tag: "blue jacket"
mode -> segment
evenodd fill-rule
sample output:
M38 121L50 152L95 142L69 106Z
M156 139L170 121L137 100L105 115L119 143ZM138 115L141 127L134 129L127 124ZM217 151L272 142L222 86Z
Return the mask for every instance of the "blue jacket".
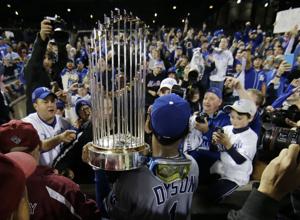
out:
M261 91L262 85L266 83L266 79L265 74L263 70L258 71L258 73L253 67L248 70L245 71L245 89L253 88Z
M230 125L230 119L228 114L221 110L222 111L218 111L214 116L209 118L208 121L209 130L205 133L203 133L203 142L201 147L209 149L212 139L212 135L215 130L216 127L223 127L227 125Z

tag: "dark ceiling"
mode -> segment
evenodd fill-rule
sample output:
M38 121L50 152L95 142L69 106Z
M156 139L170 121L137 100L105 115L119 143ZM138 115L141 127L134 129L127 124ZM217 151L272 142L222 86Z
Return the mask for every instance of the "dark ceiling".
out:
M40 22L44 16L54 16L56 13L66 20L71 28L82 29L89 29L95 26L97 20L103 20L103 13L110 14L110 11L117 7L118 8L133 12L133 14L139 17L151 26L159 25L174 26L182 26L181 22L190 12L189 22L194 26L200 26L204 20L213 24L214 20L213 15L228 2L237 0L34 0L0 0L0 27L27 27L38 28ZM254 5L262 5L266 2L270 2L273 6L277 5L275 11L292 7L299 6L299 0L242 0L242 2L248 1L252 1ZM66 12L69 7L72 12ZM154 13L159 14L155 19ZM213 4L213 9L208 8ZM173 11L173 6L178 7ZM91 13L93 16L92 20L90 17ZM6 7L9 3L10 7ZM153 19L156 22L153 24ZM18 15L15 14L17 10Z
M49 1L45 0L36 1L30 0L0 0L0 26L4 27L18 19L18 25L31 24L29 25L37 24L45 15L54 16L56 13L69 22L81 27L79 28L94 26L96 20L101 19L102 21L104 13L108 14L115 8L125 9L128 11L132 11L134 15L138 16L148 24L153 25L153 20L155 19L155 24L171 26L178 26L183 19L190 13L190 20L194 23L200 23L205 20L216 10L224 4L228 0L208 0L204 1L198 0L120 0L53 0ZM209 9L210 4L214 6L214 9ZM12 6L10 8L6 7L8 3ZM71 12L67 12L67 8L71 8ZM173 10L173 6L177 6L176 10ZM89 18L92 13L93 15L93 19ZM18 11L18 17L14 12ZM154 13L159 15L155 18Z

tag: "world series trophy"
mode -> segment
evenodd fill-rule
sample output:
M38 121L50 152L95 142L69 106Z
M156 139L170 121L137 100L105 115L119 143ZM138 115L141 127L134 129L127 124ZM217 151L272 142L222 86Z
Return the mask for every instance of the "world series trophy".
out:
M104 23L98 22L98 28L93 30L91 37L90 60L90 86L92 110L93 142L87 143L89 158L89 164L95 169L100 169L112 171L119 171L136 169L144 164L144 158L150 152L149 147L144 140L145 102L146 60L146 38L147 32L146 25L138 18L125 12L121 14L120 9L115 15L112 11L110 17L104 16Z

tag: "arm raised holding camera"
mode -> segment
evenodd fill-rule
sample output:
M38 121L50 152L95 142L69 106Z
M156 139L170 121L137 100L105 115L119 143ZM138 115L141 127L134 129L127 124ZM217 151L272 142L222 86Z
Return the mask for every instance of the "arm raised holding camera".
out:
M41 25L40 32L38 33L35 41L33 47L32 53L30 58L24 68L24 77L26 81L26 93L27 101L26 105L27 109L27 114L31 113L35 111L32 104L31 100L31 96L34 89L38 87L43 86L51 88L50 84L51 80L49 76L48 71L50 64L49 64L51 59L47 56L47 59L45 56L47 50L48 38L52 30L49 20L42 20Z
M44 19L41 23L41 28L39 33L42 40L45 41L48 39L52 31L52 28L50 20Z
M225 87L230 88L236 90L236 92L237 92L240 99L245 99L252 100L251 98L240 81L239 79L232 77L226 77L226 79L224 85Z

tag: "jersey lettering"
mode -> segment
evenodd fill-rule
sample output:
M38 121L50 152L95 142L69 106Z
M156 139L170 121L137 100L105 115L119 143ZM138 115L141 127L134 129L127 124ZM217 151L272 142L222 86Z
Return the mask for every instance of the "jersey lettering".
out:
M170 220L175 220L175 217L176 209L178 201L175 201L172 206L169 212L170 216Z
M34 215L35 214L35 210L37 206L37 203L29 203L30 213L30 215Z
M187 188L187 186L188 178L186 178L182 180L181 183L180 189L180 193L185 193Z
M237 140L233 145L234 149L238 149L242 148L243 144L242 144L241 140Z
M171 186L171 196L173 196L177 194L178 192L178 187L176 185L172 184L170 184Z
M164 193L163 186L157 186L153 188L156 198L158 206L159 205L163 204L165 201L165 197Z
M196 177L192 175L193 176L190 176L181 181L177 181L170 184L165 184L154 187L153 189L157 204L159 205L163 204L172 197L178 195L176 194L192 193L195 191L196 187Z

